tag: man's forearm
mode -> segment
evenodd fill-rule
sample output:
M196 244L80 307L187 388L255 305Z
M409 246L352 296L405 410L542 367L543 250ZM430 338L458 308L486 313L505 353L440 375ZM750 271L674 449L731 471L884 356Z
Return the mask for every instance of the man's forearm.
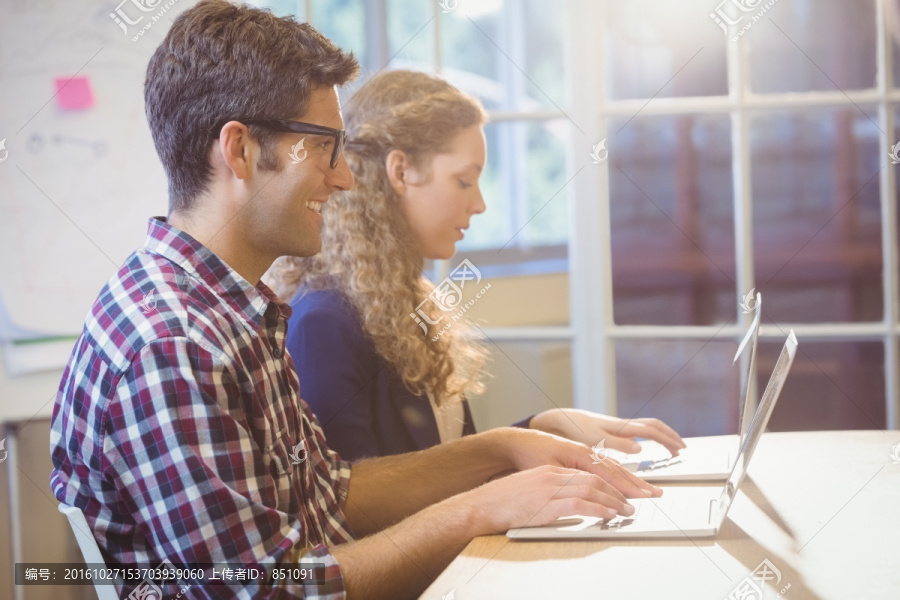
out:
M505 428L466 437L422 451L387 457L367 459L353 465L348 497L343 510L356 537L362 537L398 522L430 505L480 485L495 475L513 468L508 454L509 438L516 435L515 429Z
M453 499L429 507L395 525L364 539L332 548L332 553L340 565L348 600L364 599L368 600L413 598L418 596L474 537L489 533L490 526L478 514L478 507L462 499Z

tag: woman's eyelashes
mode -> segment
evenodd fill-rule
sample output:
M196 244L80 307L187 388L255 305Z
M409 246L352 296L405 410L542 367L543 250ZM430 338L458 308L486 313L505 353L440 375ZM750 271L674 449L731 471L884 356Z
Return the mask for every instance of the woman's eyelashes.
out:
M472 187L473 184L467 182L461 178L457 178L459 184L462 189L466 189Z

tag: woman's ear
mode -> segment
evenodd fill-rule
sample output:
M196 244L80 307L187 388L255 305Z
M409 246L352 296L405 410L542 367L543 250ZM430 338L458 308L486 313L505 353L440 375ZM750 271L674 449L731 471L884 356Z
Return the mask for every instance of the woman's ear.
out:
M407 155L401 150L394 149L390 151L386 158L386 170L388 178L392 186L399 196L405 196L408 183L407 178L407 171L411 165Z

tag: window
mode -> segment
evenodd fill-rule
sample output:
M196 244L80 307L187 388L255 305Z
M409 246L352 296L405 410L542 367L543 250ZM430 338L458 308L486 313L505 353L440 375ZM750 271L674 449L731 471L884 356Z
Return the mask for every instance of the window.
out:
M626 416L661 416L687 436L735 431L739 375L730 358L749 319L738 309L738 299L753 287L764 295L762 342L755 382L764 385L788 329L794 327L800 341L798 358L770 425L772 429L900 428L900 289L896 169L888 156L900 136L900 1L794 0L760 4L759 19L729 13L736 26L719 25L717 16L734 8L717 0L598 2L591 0L447 0L445 13L437 0L300 0L293 10L362 60L364 80L384 67L437 71L484 102L490 113L488 167L481 181L489 209L474 221L459 251L490 275L552 273L553 294L537 299L521 281L497 289L480 304L487 310L549 314L533 323L523 316L516 327L484 328L499 363L542 360L558 369L545 375L529 367L530 386L498 380L522 377L522 368L498 368L496 384L508 390L528 389L549 405L573 405ZM590 154L601 140L608 153L593 161ZM275 11L290 12L293 2L272 2ZM560 378L560 369L571 370L571 386Z
M560 5L539 0L449 0L447 5L458 7L445 13L438 2L415 0L287 0L257 1L277 14L294 14L309 21L340 47L354 52L362 66L361 77L342 93L344 100L382 68L405 68L440 73L456 86L481 99L492 118L486 129L489 152L487 169L481 181L487 204L487 211L474 220L459 251L485 267L501 266L500 272L512 272L523 263L538 263L530 269L566 270L570 191L566 189L568 154L571 144L570 123L560 116L567 99L563 33L564 15Z
M597 200L599 225L610 229L609 247L577 239L591 234L586 226L576 231L570 254L586 267L573 269L575 395L577 404L626 416L661 416L686 435L735 432L737 417L732 403L709 398L736 398L739 384L730 356L747 321L736 300L752 288L763 293L763 328L755 385L764 387L789 327L796 330L800 343L798 357L769 427L776 430L897 428L900 423L900 390L898 384L898 228L896 172L888 156L900 136L896 123L897 71L885 72L889 52L896 58L900 3L793 0L774 3L736 42L729 39L751 20L748 16L725 34L710 17L722 4L697 0L675 4L661 0L638 0L593 8L594 14L570 21L575 39L591 35L580 20L603 24L606 51L588 67L606 84L596 98L599 138L608 138L609 156L593 190L588 184L575 192ZM605 379L605 389L598 393L597 379ZM578 282L594 279L593 288Z

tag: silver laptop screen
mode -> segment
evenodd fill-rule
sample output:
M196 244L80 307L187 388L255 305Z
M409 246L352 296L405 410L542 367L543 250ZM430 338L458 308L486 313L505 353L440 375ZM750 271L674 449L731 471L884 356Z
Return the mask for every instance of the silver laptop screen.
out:
M741 446L733 468L720 496L717 508L717 515L714 521L720 523L724 519L740 485L746 474L747 467L754 451L766 427L776 402L781 391L795 356L798 343L793 331L791 330L783 347L762 397L760 405L747 431L747 435Z
M753 320L751 324L740 343L733 360L733 365L740 357L741 361L740 384L741 390L739 399L738 416L738 431L739 437L738 448L742 445L755 407L751 401L750 393L753 388L751 381L755 369L757 349L758 332L761 316L761 293L757 293ZM744 351L749 345L749 351Z

